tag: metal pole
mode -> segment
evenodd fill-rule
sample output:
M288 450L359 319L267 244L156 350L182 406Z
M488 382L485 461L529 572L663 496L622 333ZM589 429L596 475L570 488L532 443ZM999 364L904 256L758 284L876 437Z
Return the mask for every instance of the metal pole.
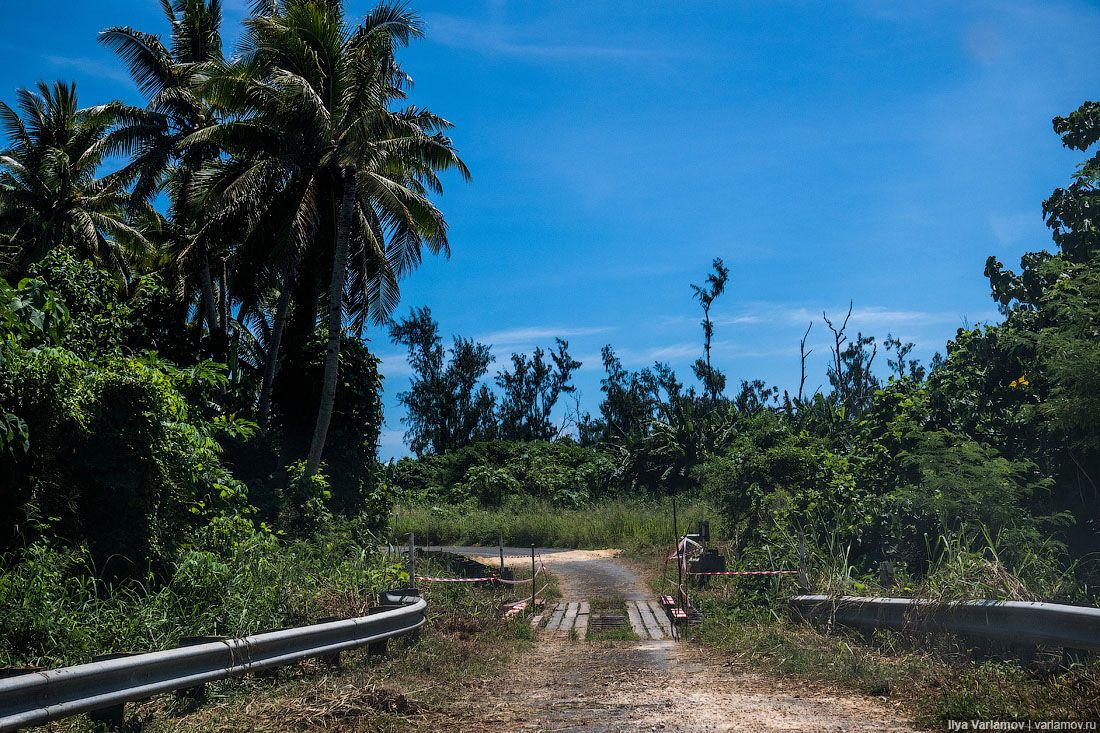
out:
M409 533L409 540L408 563L408 569L410 581L410 587L415 588L416 586L416 574L415 572L416 556L415 537L413 533Z
M810 589L806 556L806 551L804 533L800 530L798 533L799 570L798 581L800 592L807 593Z
M679 604L681 609L685 609L682 586L683 586L683 569L681 559L681 546L678 525L676 495L672 494L672 501L673 524L676 547L677 576L678 580L677 593L680 602Z
M499 546L500 568L500 575L503 576L505 567L503 547L503 536L501 531L499 538Z
M535 556L535 546L533 543L530 548L531 550L531 564L532 568L531 589L531 612L535 612L536 602L536 581L535 577L536 573Z

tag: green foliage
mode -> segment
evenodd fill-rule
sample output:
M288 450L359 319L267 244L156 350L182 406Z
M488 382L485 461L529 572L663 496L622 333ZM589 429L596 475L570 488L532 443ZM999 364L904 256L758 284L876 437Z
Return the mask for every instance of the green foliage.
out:
M900 485L890 498L911 511L917 536L933 536L958 529L964 522L976 522L994 534L1012 528L1025 535L1037 524L1026 508L1032 493L1049 485L1050 481L1033 481L1034 464L1007 459L991 447L982 445L967 437L946 431L915 430L903 435L902 446L896 455L896 467L900 475Z
M299 461L288 467L288 481L279 498L279 526L293 536L308 536L318 531L332 517L327 505L332 496L327 478L320 473L310 475L305 472L305 461Z
M475 464L468 469L462 482L455 485L449 493L448 504L477 506L483 497L487 502L494 501L499 505L504 497L510 497L520 494L523 488L518 479L506 468L480 464Z
M501 506L511 497L529 497L550 502L561 507L579 507L591 500L612 494L614 465L604 453L567 442L521 442L491 441L474 444L442 456L428 456L418 459L402 459L388 468L389 480L399 501L406 503L439 503L461 505Z
M14 288L0 278L0 453L7 453L13 458L18 454L25 454L30 448L28 428L23 418L9 411L3 395L7 393L11 373L9 361L23 350L58 343L68 322L68 310L40 280L24 279Z
M70 324L69 311L56 295L42 280L25 278L15 287L0 279L0 348L9 349L59 343L64 332L68 330ZM0 350L0 360L4 352Z
M172 555L188 526L216 512L235 511L244 507L246 490L220 465L218 437L234 420L205 420L190 407L184 394L215 387L224 376L216 370L180 370L153 357L111 357L89 362L64 349L52 347L16 353L9 361L2 399L25 419L31 442L26 455L1 457L0 486L5 505L13 508L3 529L6 549L44 534L87 545L99 571L112 574L142 573L149 562L161 562Z
M29 547L16 562L8 562L0 579L0 612L6 621L0 628L0 664L70 664L88 661L91 655L113 651L150 650L175 647L182 635L239 635L272 628L311 623L323 616L362 614L382 589L402 583L402 570L359 544L356 525L341 523L308 540L282 545L267 531L255 529L250 521L238 516L224 516L194 528L170 565L165 581L128 581L108 586L94 579L100 573L87 551L39 542Z
M870 529L879 513L877 500L858 484L849 458L834 452L819 438L792 432L784 420L772 412L764 412L737 422L737 431L725 452L707 460L697 472L704 489L734 528L739 552L743 553L753 545L759 548L775 546L787 548L783 561L791 562L792 539L800 530L823 544L828 533L838 533L858 544Z
M391 525L392 535L399 544L413 532L419 542L434 544L465 544L495 546L501 536L508 545L599 549L611 547L627 550L670 547L673 539L671 500L613 499L596 501L580 509L563 508L545 501L517 499L498 508L490 508L448 505L398 505L394 509ZM714 537L726 537L725 525L715 514L714 508L705 502L685 497L678 504L678 518L682 528L693 527L701 520L710 520Z
M412 452L419 456L427 453L442 454L495 436L497 428L495 418L496 398L487 385L479 382L487 373L493 357L488 346L455 336L449 357L440 337L438 325L428 307L412 310L408 317L392 325L390 329L391 339L408 347L409 361L414 373L409 391L397 395L407 411L402 420L408 427L406 440Z
M60 344L70 350L86 356L124 351L135 352L153 351L177 364L191 364L199 360L195 350L196 339L192 330L181 324L183 306L163 283L160 275L148 275L134 278L129 294L120 293L116 279L88 260L79 261L69 248L60 247L52 250L30 268L34 276L49 284L49 290L65 308L69 315Z
M341 361L335 406L326 443L325 470L333 509L344 514L353 514L368 509L376 516L376 527L383 527L389 504L388 493L376 459L378 439L383 421L382 393L382 376L378 370L379 361L360 340L345 336L341 350ZM274 413L278 444L283 462L292 463L307 456L313 433L313 420L320 397L325 357L325 339L318 332L300 349L291 350L275 384Z

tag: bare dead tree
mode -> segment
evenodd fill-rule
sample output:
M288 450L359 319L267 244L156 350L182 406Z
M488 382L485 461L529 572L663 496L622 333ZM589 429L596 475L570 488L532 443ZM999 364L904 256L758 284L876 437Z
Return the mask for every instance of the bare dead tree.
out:
M853 310L854 301L850 301L849 308L842 324L839 329L835 328L833 323L828 317L824 310L823 313L823 319L834 336L835 346L832 352L833 360L833 368L836 375L842 375L842 348L846 342L847 338L844 333ZM846 402L848 397L846 388L842 385L842 401Z
M801 404L803 400L804 387L806 380L806 364L808 356L812 353L813 349L806 350L806 343L808 336L813 324L812 320L800 341L800 350L801 370L800 385L798 393L797 402Z

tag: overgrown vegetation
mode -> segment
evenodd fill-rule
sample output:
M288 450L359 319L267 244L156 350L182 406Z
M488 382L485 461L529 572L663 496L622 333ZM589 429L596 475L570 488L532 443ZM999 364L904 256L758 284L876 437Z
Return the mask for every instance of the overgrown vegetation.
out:
M871 639L839 629L827 633L759 609L731 609L730 604L704 597L700 598L707 615L695 638L729 653L736 662L756 670L762 667L775 674L822 681L857 690L868 695L898 700L911 712L919 726L942 730L949 720L1095 720L1100 718L1100 665L1094 662L1063 661L1059 652L1025 665L1010 657L1006 659L971 650L957 641L940 638L908 638L883 632Z
M88 551L39 543L31 547L0 578L0 612L5 620L0 641L0 664L52 666L81 663L100 653L144 651L176 647L183 636L206 635L236 636L263 630L314 623L318 618L359 616L377 602L377 592L408 582L402 565L367 547L356 523L344 522L307 540L282 543L270 533L256 531L245 518L218 518L193 532L164 577L103 583Z
M112 101L81 108L74 85L41 82L0 107L5 146L0 157L0 586L0 664L65 664L99 652L167 647L186 634L233 634L361 610L379 588L402 577L376 550L383 537L414 533L428 542L643 548L669 544L671 498L679 499L681 529L710 518L735 567L794 567L803 537L815 586L833 592L902 593L936 598L989 597L1096 603L1100 570L1100 240L1095 223L1100 175L1100 103L1088 102L1053 126L1067 148L1094 153L1042 205L1055 247L1024 255L1017 273L990 256L985 271L1002 321L963 329L926 365L910 357L914 344L848 330L849 314L821 314L832 343L826 390L806 393L806 337L797 393L751 379L732 385L711 352L719 310L739 280L720 258L690 293L701 309L702 340L689 385L667 363L629 370L609 344L602 350L602 402L592 415L568 404L577 368L565 342L515 355L490 377L491 347L457 336L448 350L427 307L394 322L401 280L429 253L448 253L447 222L434 202L448 171L469 178L441 116L405 102L410 80L396 54L424 33L418 16L402 4L383 3L352 24L341 1L256 2L233 53L222 50L220 2L176 0L161 3L172 32L166 39L123 26L100 34L147 100L143 108ZM1052 689L1075 701L1096 688L1094 666L1058 668L1040 685L1029 669L1008 665L947 666L907 651L896 664L842 642L797 634L802 649L778 645L751 586L740 595L703 594L712 618L704 637L771 658L780 670L837 669L837 649L851 653L842 674L888 687L918 669L923 684L941 673L962 681L962 692L928 694L925 715L1062 715ZM383 376L362 335L372 322L407 349L414 376L402 402L412 457L383 466L377 462ZM879 562L894 563L897 586L875 587Z
M563 508L544 501L524 500L510 502L499 508L476 508L445 506L399 505L394 509L391 525L393 534L399 541L412 533L416 535L418 543L452 545L478 545L495 546L502 537L505 545L594 549L610 547L629 550L670 546L673 541L670 502L613 499L594 503L579 509ZM683 521L695 523L712 515L710 508L702 502L684 502L681 508Z
M373 655L362 649L343 653L338 670L319 660L308 660L296 665L278 668L272 675L246 676L209 684L205 698L161 696L131 706L126 729L173 733L252 730L296 731L315 727L351 728L375 731L404 731L452 725L456 709L455 702L477 678L491 678L504 672L512 656L529 648L533 630L525 618L503 620L499 607L517 591L500 588L472 588L458 583L427 587L422 590L429 603L429 630L412 643L409 639L391 639L384 656ZM53 726L73 733L103 729L83 718L71 718ZM446 569L424 556L420 564L428 574L440 574ZM323 606L320 611L344 612L345 607Z
M359 615L382 586L399 582L399 572L377 552L391 503L376 455L382 416L379 364L360 338L368 321L385 322L399 301L398 282L429 252L447 251L446 221L429 197L442 192L442 171L468 173L445 134L450 124L427 110L403 105L409 78L395 59L398 50L423 34L419 16L400 4L382 4L353 25L340 4L301 0L257 5L242 27L239 49L223 54L220 2L182 0L161 3L171 34L165 39L120 25L99 35L148 101L143 108L112 101L81 108L74 86L60 82L17 91L14 105L0 104L5 146L0 157L0 499L5 509L0 524L0 662L58 664L113 650L137 651L173 645L185 634L231 634L309 621L319 615Z

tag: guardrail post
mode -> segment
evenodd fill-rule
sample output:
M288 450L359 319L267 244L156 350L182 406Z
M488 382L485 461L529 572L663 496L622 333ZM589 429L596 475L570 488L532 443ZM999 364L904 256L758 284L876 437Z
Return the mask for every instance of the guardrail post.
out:
M122 727L125 721L125 703L120 703L87 712L87 716L100 730L115 731ZM91 661L95 662L131 656L134 653L125 652L94 655Z
M388 653L388 639L384 639L367 644L368 656L372 657L377 656L386 656ZM368 616L391 610L397 606L385 604L368 609L367 614Z
M341 656L339 651L319 656L318 659L328 667L332 669L339 669L341 665ZM322 617L315 620L315 624L321 624L341 620L341 617Z
M220 636L184 636L179 639L178 644L179 647L193 646L205 643L217 641L225 641L228 637ZM201 684L196 686L176 691L177 698L188 698L194 700L201 700L206 698L206 684Z
M677 572L677 596L680 608L686 610L683 587L683 569L681 550L681 540L678 529L677 504L676 495L674 492L671 497L672 505L673 526L675 541Z
M879 565L879 583L882 588L891 588L895 585L894 568L892 561L881 561Z
M533 615L536 609L536 574L537 572L535 562L535 545L531 543L531 564L532 568L531 585L531 601L530 610Z

